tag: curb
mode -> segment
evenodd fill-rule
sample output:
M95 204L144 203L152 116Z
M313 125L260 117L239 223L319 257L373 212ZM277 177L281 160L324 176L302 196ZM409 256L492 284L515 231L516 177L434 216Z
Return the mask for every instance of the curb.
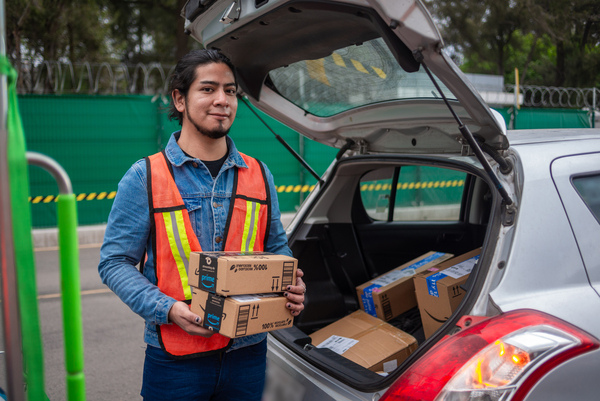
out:
M78 236L78 241L79 245L88 245L97 244L99 247L103 241L106 224L101 225L79 226L77 230ZM58 247L58 228L46 228L44 229L36 229L32 230L33 244L35 250L46 248L54 248ZM281 220L284 227L288 225L296 213L282 213Z

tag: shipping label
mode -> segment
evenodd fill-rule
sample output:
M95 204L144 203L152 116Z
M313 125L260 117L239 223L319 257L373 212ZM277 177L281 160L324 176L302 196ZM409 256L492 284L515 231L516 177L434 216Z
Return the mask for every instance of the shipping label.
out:
M315 347L320 348L327 348L331 350L340 355L341 355L348 350L360 341L353 339L339 336L333 335Z
M470 274L480 257L479 255L476 256L444 270L444 272L446 275L455 279L458 279L468 274Z

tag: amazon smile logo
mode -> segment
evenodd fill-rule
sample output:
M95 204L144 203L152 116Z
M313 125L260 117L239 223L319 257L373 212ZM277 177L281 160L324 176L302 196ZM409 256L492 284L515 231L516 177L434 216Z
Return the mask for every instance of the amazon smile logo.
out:
M439 323L445 323L448 319L447 317L442 320L439 319L433 316L426 310L425 311L430 318Z

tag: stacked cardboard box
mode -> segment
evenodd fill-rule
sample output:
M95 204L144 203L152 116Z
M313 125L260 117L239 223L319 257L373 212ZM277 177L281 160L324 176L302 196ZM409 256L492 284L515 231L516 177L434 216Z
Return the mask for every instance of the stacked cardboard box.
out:
M467 280L478 260L481 249L477 249L441 263L423 271L414 276L414 285L425 336L427 339L449 319L464 297L465 292L461 287Z
M366 368L376 372L390 372L403 362L418 346L416 339L410 335L385 322L362 311L358 310L353 313L311 334L312 344L319 348L328 348L350 360Z
M292 316L286 307L287 299L282 295L288 285L294 285L296 281L297 259L287 256L261 252L248 253L236 252L192 252L189 259L188 282L193 288L192 294L191 311L202 317L204 327L228 337L233 338L289 327L293 324Z
M361 309L371 315L383 320L388 321L417 306L414 283L412 276L453 257L452 254L431 251L427 253L365 283L356 288Z

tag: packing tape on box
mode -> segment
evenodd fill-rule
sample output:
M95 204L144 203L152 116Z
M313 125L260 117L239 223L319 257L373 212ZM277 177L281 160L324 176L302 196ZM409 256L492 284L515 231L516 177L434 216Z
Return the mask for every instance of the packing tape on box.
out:
M480 255L478 255L471 258L446 269L442 272L439 272L430 276L426 278L427 286L429 295L436 297L439 297L437 282L442 279L446 277L451 277L457 279L465 275L470 274L473 268L476 264L479 259Z
M383 275L372 281L373 284L365 288L361 297L362 299L365 311L375 317L377 317L372 292L377 290L377 289L390 284L402 278L414 275L416 270L417 269L445 255L443 252L437 252L412 264L400 270L395 270Z

